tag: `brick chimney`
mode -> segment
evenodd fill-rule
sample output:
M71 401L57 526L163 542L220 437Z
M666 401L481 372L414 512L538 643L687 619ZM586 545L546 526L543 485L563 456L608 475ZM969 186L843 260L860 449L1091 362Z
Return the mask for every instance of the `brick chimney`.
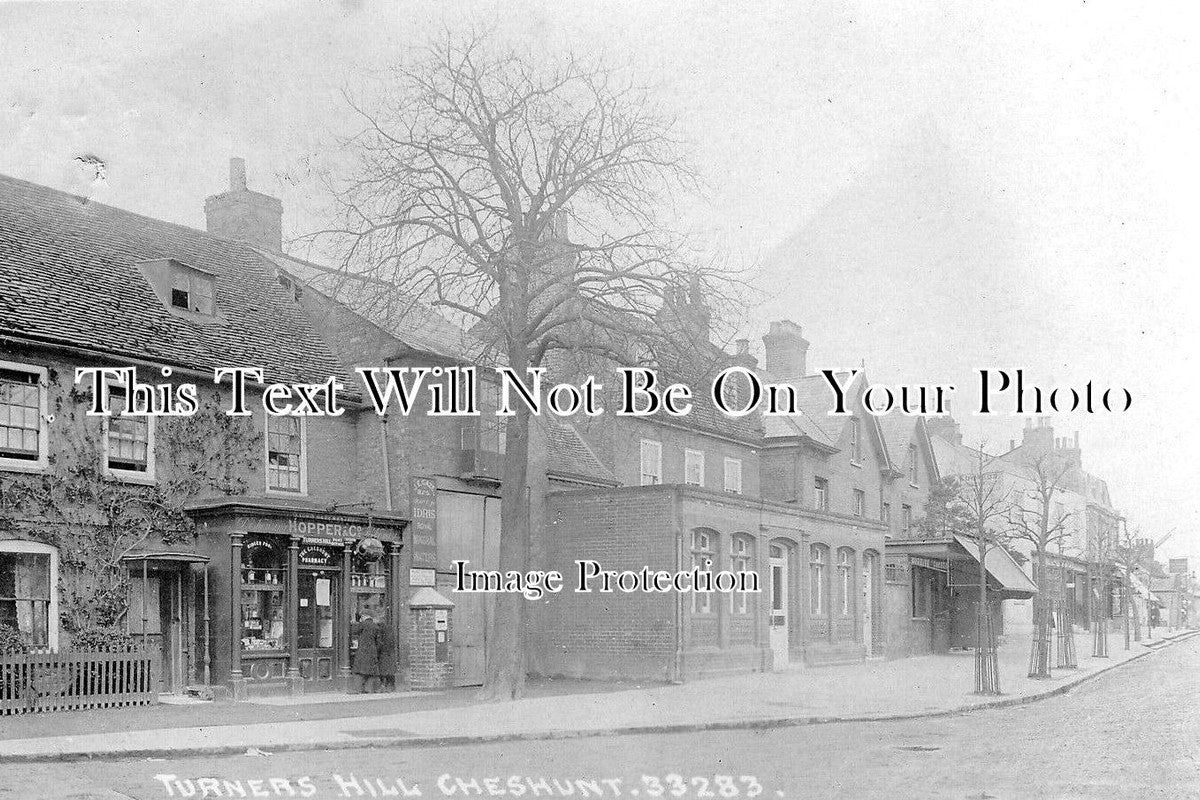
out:
M275 252L282 252L282 205L279 199L247 189L246 166L244 159L235 157L230 159L230 177L228 190L220 194L208 197L205 202L206 225L209 233L226 238L241 241L256 247Z
M809 343L802 335L802 327L789 320L771 321L769 331L763 338L765 349L765 372L773 379L784 381L799 379L806 374L806 357Z

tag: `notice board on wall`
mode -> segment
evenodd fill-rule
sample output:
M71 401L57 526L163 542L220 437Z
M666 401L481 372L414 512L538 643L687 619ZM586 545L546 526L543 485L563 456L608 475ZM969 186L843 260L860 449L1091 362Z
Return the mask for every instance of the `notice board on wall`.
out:
M416 570L424 569L428 570L435 569L437 565L437 483L432 477L413 476L410 485L410 510L411 522L408 546L412 555L412 568Z

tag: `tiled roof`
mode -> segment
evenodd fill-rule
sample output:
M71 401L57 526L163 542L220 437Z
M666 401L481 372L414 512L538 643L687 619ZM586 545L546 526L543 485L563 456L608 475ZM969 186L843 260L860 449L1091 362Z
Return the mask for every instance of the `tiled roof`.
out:
M764 425L767 437L806 436L819 443L835 447L841 435L845 419L828 415L836 406L836 396L822 375L811 375L790 381L795 390L797 406L803 414L784 417L764 417ZM850 389L860 386L860 378L856 378Z
M333 375L345 378L341 366L276 280L269 265L253 248L196 230L93 202L71 194L0 175L0 333L209 372L216 366L263 367L269 380L320 382ZM218 322L200 323L169 313L141 272L138 263L171 258L215 275Z
M547 468L548 472L566 476L575 476L613 484L618 483L610 469L604 466L576 429L570 424L554 420L548 420L547 432L549 456Z
M364 283L343 272L285 255L265 252L261 253L283 270L330 298L340 303L413 349L459 361L481 363L488 355L485 343L423 304L387 287Z
M896 412L877 417L890 456L894 464L904 465L908 447L915 439L915 429L917 425L917 417Z

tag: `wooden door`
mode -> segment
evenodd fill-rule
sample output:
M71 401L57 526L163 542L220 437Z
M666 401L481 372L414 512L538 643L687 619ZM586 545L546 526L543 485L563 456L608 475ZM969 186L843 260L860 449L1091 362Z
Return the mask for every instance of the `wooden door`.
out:
M299 670L309 690L333 689L338 673L338 628L340 617L340 575L334 570L300 570L298 574L297 597L297 642Z

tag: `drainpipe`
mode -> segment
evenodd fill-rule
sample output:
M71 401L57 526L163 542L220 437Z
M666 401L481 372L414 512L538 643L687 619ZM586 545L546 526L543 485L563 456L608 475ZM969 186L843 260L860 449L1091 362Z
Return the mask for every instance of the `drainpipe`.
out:
M393 486L390 465L390 459L387 436L387 413L379 416L380 422L380 442L382 454L382 467L385 496L385 510L389 512L393 511L393 503L392 492ZM385 368L390 367L399 355L387 357L384 361Z
M385 497L385 509L389 512L393 511L392 482L387 434L387 414L380 416L380 442L382 453L382 468Z
M684 618L683 601L683 593L675 591L675 645L671 679L672 683L679 684L683 683L682 669L683 665L683 622ZM683 534L679 518L678 493L673 493L672 502L672 523L675 533L675 569L677 574L683 570L683 553L684 549Z

